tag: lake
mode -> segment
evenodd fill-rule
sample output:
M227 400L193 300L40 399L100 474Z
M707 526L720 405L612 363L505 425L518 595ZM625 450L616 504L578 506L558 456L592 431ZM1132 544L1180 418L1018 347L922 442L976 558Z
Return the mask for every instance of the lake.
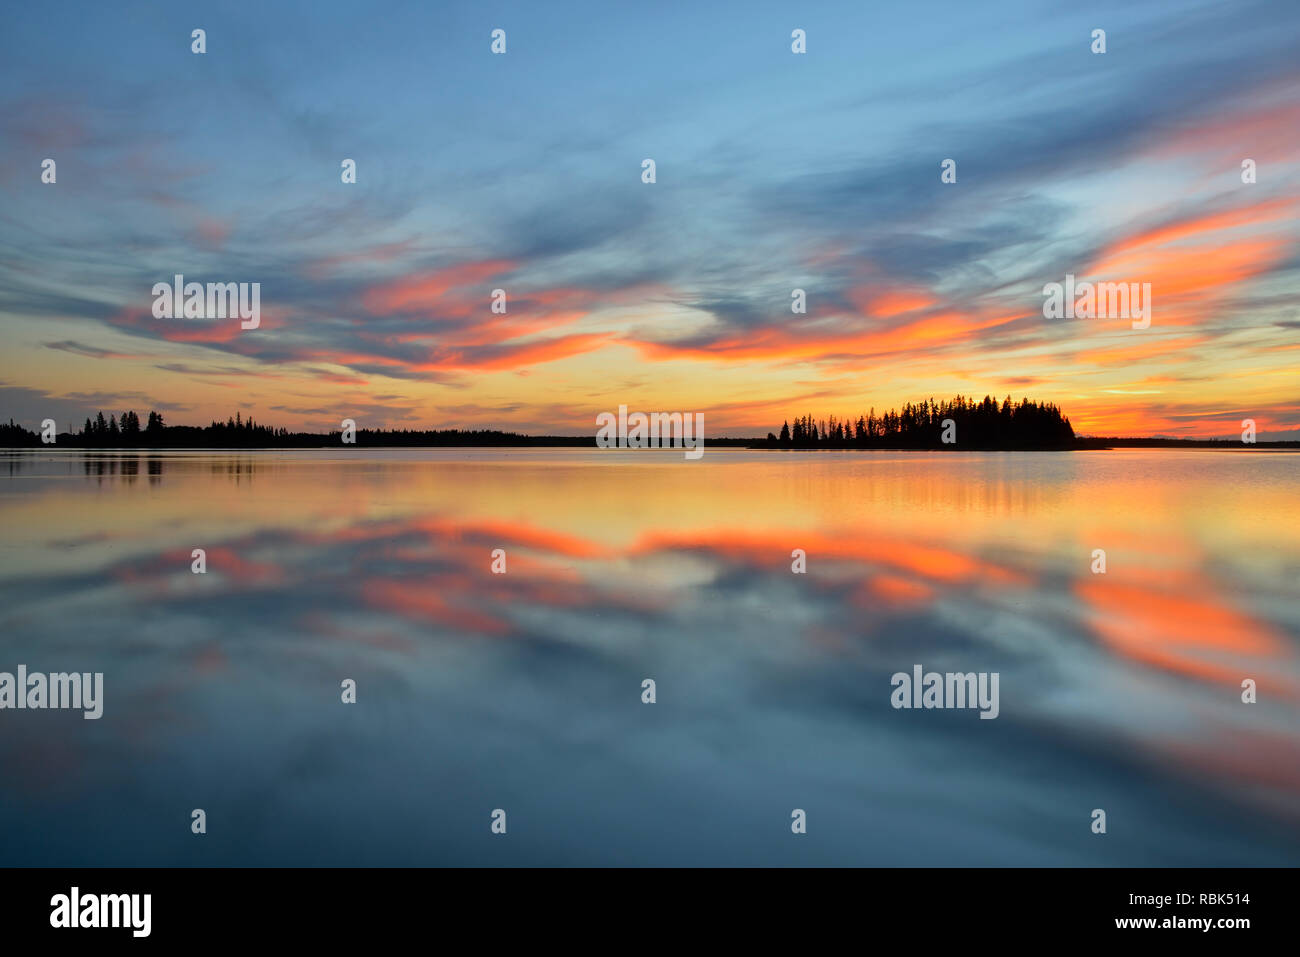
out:
M1298 865L1300 845L1300 455L1249 451L1137 450L1063 453L773 452L710 449L696 462L678 452L578 449L129 452L36 451L0 453L0 671L103 673L102 718L86 721L79 710L0 709L0 865ZM997 718L971 707L895 708L893 675L924 672L998 674ZM204 809L206 834L191 833L192 810ZM795 808L806 814L806 834L791 832ZM1243 680L1255 681L1257 701L1243 703ZM506 834L492 833L495 810L505 811ZM206 572L193 573L194 549L204 549ZM1106 833L1093 833L1094 810L1105 811ZM355 703L343 703L343 681L355 681Z

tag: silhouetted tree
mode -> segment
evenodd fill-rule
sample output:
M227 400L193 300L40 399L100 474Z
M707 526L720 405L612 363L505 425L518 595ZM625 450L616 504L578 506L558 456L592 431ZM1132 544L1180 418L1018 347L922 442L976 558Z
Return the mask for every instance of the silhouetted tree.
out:
M1075 437L1069 421L1055 405L1024 400L1016 406L1009 395L1000 406L992 397L987 395L978 404L960 396L943 403L931 398L877 415L873 407L866 416L840 418L832 416L818 424L811 416L796 417L788 435L784 426L779 444L785 448L1042 448L1068 448L1073 446ZM944 421L950 419L956 424L956 446L942 444Z

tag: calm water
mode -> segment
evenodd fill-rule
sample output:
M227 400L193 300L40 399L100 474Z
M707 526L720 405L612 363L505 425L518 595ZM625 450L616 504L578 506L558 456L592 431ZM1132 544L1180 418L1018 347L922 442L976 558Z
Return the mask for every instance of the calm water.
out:
M671 452L496 450L479 452L4 453L0 461L0 670L104 672L104 717L94 722L68 711L0 711L0 864L923 864L1300 864L1300 456L1246 452L1138 451L1063 454L769 453L711 450L697 463ZM894 710L889 676L919 663L927 670L1000 673L1000 717L982 721L974 710ZM190 809L207 811L208 834L190 834ZM790 834L791 809L807 810L808 834ZM206 548L208 574L191 574L191 549ZM1108 834L1090 833L1091 809L1107 810ZM507 835L489 833L494 808L507 810ZM1242 704L1240 682L1258 681L1259 703ZM340 703L342 679L356 679L358 703ZM506 549L507 574L490 573L494 548ZM657 681L657 704L641 703L641 681ZM807 552L807 574L791 574L792 550ZM1089 572L1095 548L1106 550L1107 574Z

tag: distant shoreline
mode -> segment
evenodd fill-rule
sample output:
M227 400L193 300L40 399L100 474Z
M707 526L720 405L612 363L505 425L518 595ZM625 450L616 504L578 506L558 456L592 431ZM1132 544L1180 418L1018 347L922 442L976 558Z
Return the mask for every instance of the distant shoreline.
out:
M358 427L353 418L342 419L339 429L322 432L293 431L256 422L241 413L203 426L166 424L163 414L150 410L143 422L134 410L86 417L83 429L55 433L56 421L47 418L39 435L12 420L0 424L0 448L60 448L141 451L180 449L219 451L246 449L397 448L735 448L771 451L1081 451L1127 448L1167 448L1300 450L1300 440L1244 441L1233 438L1206 439L1159 437L1079 436L1056 404L1023 399L1016 405L1008 394L1000 405L990 394L979 400L960 395L938 403L932 398L876 414L874 406L866 416L816 419L809 415L784 420L778 435L706 438L701 414L692 439L689 418L676 414L628 414L626 406L620 404L616 435L612 412L596 417L600 431L583 435L531 435L492 428L387 429ZM1254 422L1243 419L1243 438L1256 439Z
M615 434L612 412L599 431L582 435L533 435L493 428L364 428L348 417L326 432L295 431L263 424L240 413L205 426L167 424L161 412L149 411L143 422L134 410L85 418L84 428L56 432L56 422L47 418L39 434L13 421L0 422L0 448L57 448L144 451L182 449L216 451L247 449L404 448L732 448L771 451L1085 451L1130 448L1167 448L1300 450L1300 440L1245 441L1235 438L1080 436L1056 404L1023 399L1016 405L1008 395L1000 405L990 394L979 401L960 396L940 402L930 399L877 413L873 407L866 416L816 419L809 414L784 421L777 435L708 438L700 421L692 438L689 419L680 415L629 413L621 405ZM1244 419L1242 438L1257 439L1253 421Z
M52 444L0 446L0 452L40 451L127 452L141 453L175 451L214 452L376 449L488 449L545 448L599 448L592 436L519 436L517 441L449 442L410 443L366 442L343 443L336 437L319 436L319 441L299 441L286 444L229 445L144 444L108 446L89 445L76 441L76 437L62 435ZM1069 446L882 445L865 448L776 448L761 438L726 438L706 439L704 446L758 451L789 452L849 453L885 451L948 452L976 451L1019 452L1100 451L1134 448L1300 451L1300 441L1264 441L1244 444L1238 440L1174 439L1129 437L1095 438L1080 437ZM678 451L673 448L636 450L639 451Z

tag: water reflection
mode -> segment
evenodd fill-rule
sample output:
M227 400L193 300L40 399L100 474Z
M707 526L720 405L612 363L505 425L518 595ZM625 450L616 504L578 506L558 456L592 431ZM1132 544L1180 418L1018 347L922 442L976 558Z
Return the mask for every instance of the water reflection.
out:
M149 488L138 489L139 456L30 454L10 475L0 509L7 532L0 573L4 668L104 670L106 716L96 723L31 712L0 713L0 763L28 770L0 782L0 817L29 823L0 863L710 863L1057 864L1296 863L1300 858L1300 677L1295 484L1300 458L1208 452L1005 455L711 453L699 464L652 454L513 450L472 452L155 454L146 457ZM1003 698L996 722L962 712L892 710L889 676L917 662L932 670L999 671ZM194 846L183 823L196 805L238 826L234 841ZM512 842L492 844L485 822L494 806L511 810ZM1120 840L1100 840L1088 831L1090 809L1104 807ZM809 809L808 839L788 842L790 808ZM342 678L358 680L358 704L339 703ZM1242 679L1258 682L1259 704L1241 703ZM639 701L644 677L659 683L654 707ZM1089 570L1096 548L1107 551L1106 575ZM807 574L791 573L796 549L807 555ZM504 549L506 573L493 574L493 550ZM192 574L196 548L204 551L206 574ZM60 482L76 469L94 483Z
M9 475L13 476L27 469L39 469L38 474L48 477L70 473L73 469L80 469L84 475L102 485L105 479L121 478L129 483L139 475L142 467L153 485L162 477L165 469L178 467L188 471L200 466L215 475L223 475L238 483L250 478L260 465L256 456L234 454L212 457L199 453L189 453L188 458L165 452L103 451L78 451L70 453L59 451L41 459L39 453L11 451L0 453Z

